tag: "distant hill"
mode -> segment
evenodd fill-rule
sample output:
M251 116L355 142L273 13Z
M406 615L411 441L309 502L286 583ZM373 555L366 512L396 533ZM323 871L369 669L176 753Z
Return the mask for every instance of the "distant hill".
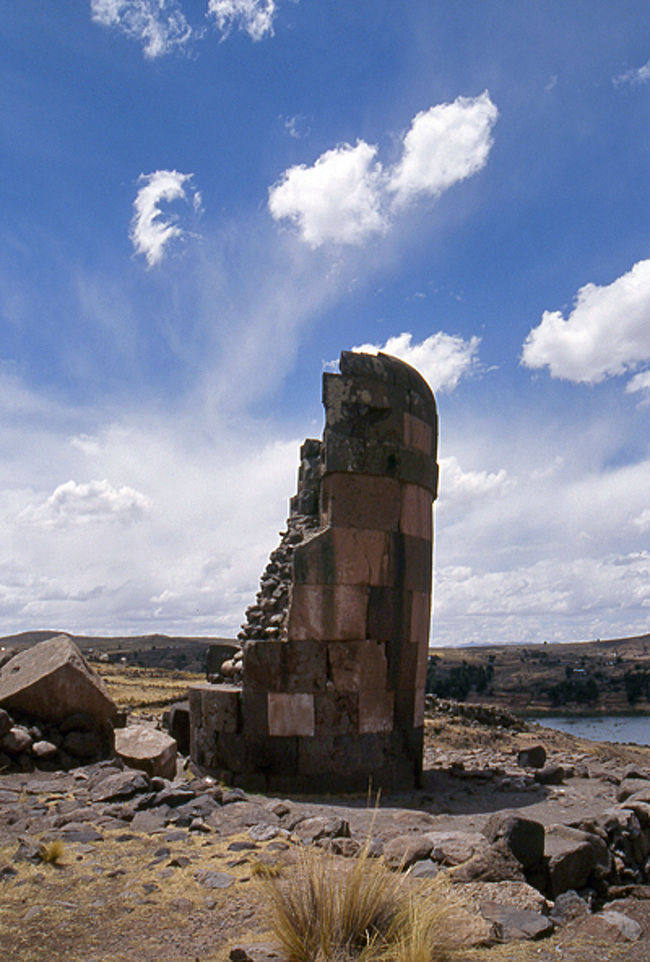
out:
M234 644L232 639L219 637L195 636L191 637L156 634L137 636L101 636L77 635L59 630L34 630L6 636L0 638L0 647L10 647L22 650L62 633L68 634L86 656L93 658L103 657L113 662L123 660L129 664L153 668L172 668L198 672L205 671L207 650L211 644Z
M427 690L440 696L496 704L522 711L577 711L612 713L626 711L650 711L650 634L633 637L567 644L507 645L430 649Z

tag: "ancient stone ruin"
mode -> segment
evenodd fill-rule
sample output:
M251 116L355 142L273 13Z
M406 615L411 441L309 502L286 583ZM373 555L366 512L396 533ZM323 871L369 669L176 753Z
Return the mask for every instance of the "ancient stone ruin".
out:
M262 577L257 602L249 608L240 636L241 652L221 665L222 684L204 683L190 688L191 756L198 765L246 787L280 791L353 791L373 788L407 788L417 784L421 772L423 721L431 603L432 551L432 504L437 492L437 415L433 394L419 373L395 357L344 352L340 360L340 374L323 374L325 427L322 441L308 440L302 445L297 494L292 499L287 528Z

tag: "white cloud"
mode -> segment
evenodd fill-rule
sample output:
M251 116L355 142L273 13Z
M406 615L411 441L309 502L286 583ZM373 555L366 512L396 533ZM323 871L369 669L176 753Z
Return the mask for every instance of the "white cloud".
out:
M102 523L117 521L124 523L131 523L139 520L151 506L150 500L140 492L128 486L115 488L106 480L94 480L87 483L77 483L71 480L58 486L46 500L36 504L29 505L20 513L19 520L31 524L47 527L67 527L71 525Z
M649 61L641 67L629 70L613 78L613 82L616 87L627 83L634 86L650 81L650 61Z
M311 167L300 165L289 168L269 190L269 210L275 220L289 219L296 225L302 240L314 249L326 243L361 244L371 236L386 232L396 211L423 195L436 196L456 183L478 172L485 165L492 143L491 130L499 113L486 92L476 98L459 97L452 104L442 104L417 114L404 138L402 159L393 167L385 170L377 159L378 148L360 139L354 147L346 143L323 153Z
M347 144L328 151L319 157L312 167L302 165L291 167L269 191L269 210L276 220L287 218L298 226L302 239L313 248L328 242L352 244L360 243L373 233L382 233L386 228L386 221L381 209L381 165L375 162L377 149L360 140L355 147Z
M550 376L594 385L609 376L619 375L650 359L650 259L636 263L631 270L606 286L587 284L578 291L574 308L565 320L561 312L544 312L541 323L530 331L523 346L522 363L531 368L549 367Z
M136 252L145 255L149 268L162 261L167 245L175 238L182 238L188 233L177 225L178 216L174 214L165 215L160 205L164 202L170 203L177 200L189 202L187 187L191 186L192 174L184 174L174 170L159 170L147 175L141 174L137 183L142 184L134 201L134 212L131 224L130 238ZM192 206L196 214L200 212L201 196L199 192L190 189Z
M439 491L439 501L447 505L464 505L475 499L502 495L511 490L515 483L508 475L504 468L496 472L480 471L463 471L455 456L439 459L440 476Z
M440 104L417 114L404 138L402 158L392 171L388 183L388 189L395 194L396 204L403 205L420 194L437 195L456 183L478 172L486 163L492 144L492 129L499 114L487 92L475 98L458 97L453 103Z
M650 370L645 370L634 375L626 385L626 393L633 393L640 392L647 396L647 399L650 400Z
M413 343L413 336L409 331L396 336L391 337L382 345L368 344L352 347L352 351L374 354L381 352L398 357L417 369L428 382L434 392L453 391L463 376L468 376L475 369L477 362L476 356L481 339L475 336L466 341L460 335L449 335L442 331L432 335L421 342Z
M276 11L276 5L275 0L209 0L207 16L214 16L218 28L226 35L234 25L238 25L240 29L245 31L256 42L268 35L273 36L273 22Z
M94 21L104 26L118 28L128 37L141 43L146 57L153 60L176 49L185 47L192 37L193 31L186 19L178 0L91 0L91 14Z

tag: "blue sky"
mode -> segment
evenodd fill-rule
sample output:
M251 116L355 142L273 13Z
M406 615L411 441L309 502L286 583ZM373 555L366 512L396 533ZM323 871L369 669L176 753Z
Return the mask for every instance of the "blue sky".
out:
M439 401L441 490L436 510L434 645L576 640L647 632L650 610L650 256L646 221L650 194L650 8L643 2L468 2L345 0L32 0L3 5L0 69L0 633L43 627L90 633L234 634L285 519L295 482L299 443L321 433L320 373L342 350L367 345L400 354L428 377Z

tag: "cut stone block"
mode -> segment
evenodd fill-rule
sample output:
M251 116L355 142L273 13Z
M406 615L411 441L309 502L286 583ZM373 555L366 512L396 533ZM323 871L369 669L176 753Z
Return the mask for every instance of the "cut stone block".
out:
M326 691L315 695L315 735L336 735L353 733L359 731L359 696L357 692Z
M272 640L250 640L246 646L244 653L244 671L246 682L246 687L256 691L283 691L285 687L284 642Z
M353 474L337 473L325 476L322 483L321 494L321 510L323 523L333 527L352 527L382 531L398 531L401 505L399 480L385 477L360 477Z
M0 705L9 710L21 711L35 719L58 721L74 712L86 712L100 724L114 719L118 711L100 677L88 664L75 644L65 635L59 635L38 644L16 655L0 669Z
M404 533L425 539L431 542L433 537L433 506L431 494L427 489L417 485L406 483L401 486L401 499L400 530Z
M431 426L425 421L407 412L404 412L403 419L404 442L405 446L413 448L422 452L427 455L431 455L433 447L433 434Z
M385 690L387 686L387 663L385 647L381 642L367 640L332 642L327 647L331 679L336 690L340 692L352 692L367 689L375 691Z
M241 690L238 686L224 685L213 685L206 682L190 686L189 693L190 712L194 723L195 718L199 722L198 727L204 728L211 731L236 732L239 728Z
M128 767L146 772L151 777L159 776L168 779L173 779L176 774L177 748L176 741L164 732L142 725L132 725L122 729L118 729L115 734L115 751Z
M359 695L359 732L362 734L378 732L391 732L394 727L394 693L390 691L362 690Z
M325 530L296 548L293 561L294 569L294 583L299 584L387 585L392 582L392 573L390 568L389 543L386 533L382 531L353 528L332 527Z
M279 736L314 735L315 727L314 695L305 693L274 693L268 694L268 720L269 734Z
M428 648L430 632L431 606L430 592L423 592L413 591L410 597L410 624L408 638L411 643L418 646L424 645Z
M303 640L355 639L365 637L368 600L368 588L358 586L340 585L294 585L289 612L288 635L290 640Z

